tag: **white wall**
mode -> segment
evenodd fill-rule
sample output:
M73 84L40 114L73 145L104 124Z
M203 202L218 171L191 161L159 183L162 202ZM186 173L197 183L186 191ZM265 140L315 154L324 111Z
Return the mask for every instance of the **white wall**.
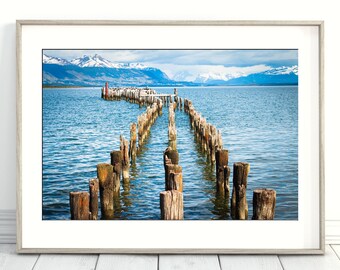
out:
M340 38L339 34L340 18L336 1L292 0L277 1L267 0L235 0L231 1L223 0L198 1L178 0L169 1L151 0L133 0L114 1L110 0L80 1L61 0L57 1L32 0L28 1L16 0L2 2L0 10L0 230L1 228L1 218L4 219L4 213L15 209L16 158L15 151L16 146L15 99L16 75L15 52L15 19L22 19L156 19L160 20L169 19L202 20L206 19L223 20L325 20L325 66L326 156L326 227L329 240L340 241L340 198L339 194L340 184L338 173L338 154L340 150L340 133L338 117L340 113L340 90L338 84L339 79L340 47Z

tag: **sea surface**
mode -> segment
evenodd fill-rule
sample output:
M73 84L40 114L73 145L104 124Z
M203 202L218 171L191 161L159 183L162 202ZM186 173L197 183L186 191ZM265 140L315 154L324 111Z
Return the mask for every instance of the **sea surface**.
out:
M196 109L222 132L224 148L229 150L229 165L231 169L230 181L232 186L232 163L237 162L249 162L251 169L248 177L247 198L249 209L249 220L252 215L252 191L257 188L274 188L277 193L277 199L275 220L298 220L298 86L250 86L248 87L188 87L178 88L179 96L191 99ZM88 191L88 180L96 177L96 164L110 161L110 151L119 149L119 138L121 134L129 139L129 127L146 108L124 101L106 101L101 98L100 88L76 88L72 89L43 89L43 220L61 220L70 219L69 191ZM136 162L130 169L131 178L129 185L121 185L121 192L114 219L147 220L156 220L160 218L159 193L164 190L163 152L168 144L167 128L168 124L168 108L164 106L162 115L158 117L151 129L150 134ZM183 168L184 194L184 218L192 220L230 219L230 203L215 195L215 167L210 165L200 148L190 127L189 117L184 111L176 110L175 114L177 133L177 143L180 156L180 164ZM154 88L160 93L173 93L173 88Z

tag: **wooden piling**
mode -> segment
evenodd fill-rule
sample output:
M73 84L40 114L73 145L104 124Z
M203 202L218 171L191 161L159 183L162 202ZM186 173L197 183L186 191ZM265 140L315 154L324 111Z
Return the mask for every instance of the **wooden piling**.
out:
M170 125L169 123L168 130L168 143L169 147L170 147L174 150L178 149L177 148L177 133L175 125Z
M250 170L250 164L243 162L234 163L233 170L233 188L231 204L231 210L232 218L239 220L244 220L248 219L248 206L246 196L247 180L248 174Z
M99 186L99 182L97 178L95 178L89 181L90 202L90 219L93 220L97 220L98 218L98 200Z
M105 85L105 97L107 100L109 93L108 94L109 89L108 82L106 82Z
M223 196L228 200L229 200L230 192L230 186L229 182L230 172L230 167L228 166L224 166L222 167L218 167L216 182L216 190L218 194Z
M90 218L90 212L89 208L90 202L90 196L88 192L70 192L69 196L70 202L70 206L71 220L89 220Z
M170 188L174 186L173 181L170 180L170 175L171 173L182 174L182 168L180 165L172 164L166 164L165 169L165 190L171 190L174 188ZM181 178L177 180L182 182L182 180L182 176L180 176ZM183 186L183 184L182 183L179 185Z
M166 157L171 160L171 164L175 164L178 165L179 163L179 155L177 150L174 150L170 147L168 147L163 154L163 157L164 167L166 163L166 158L164 157Z
M164 191L160 193L160 199L161 219L164 220L181 220L184 218L183 209L183 193L176 190L170 190L168 191Z
M129 180L129 170L130 166L129 151L129 142L122 136L121 135L120 142L120 148L122 160L122 173L123 181L128 182Z
M100 199L101 207L101 211L103 219L109 219L113 218L114 212L114 206L113 199L114 195L113 180L114 176L113 175L113 166L109 164L103 163L97 165L97 177L99 181Z
M275 213L276 197L276 191L272 189L257 189L253 191L253 214L252 219L255 220L273 220L274 218Z
M118 194L120 190L120 178L122 171L122 156L121 151L113 151L110 153L111 157L111 164L113 167L113 188L114 194Z
M228 200L229 198L230 190L229 179L230 173L230 169L228 166L228 150L217 150L215 154L216 164L216 186L217 192L221 195L225 195Z
M136 123L132 123L130 127L130 142L129 153L130 157L133 162L136 160L137 150L137 127Z
M171 103L169 107L169 120L168 129L169 147L170 147L174 150L178 149L177 148L177 144L176 142L177 138L177 134L175 122L175 115L174 108L175 104L173 103Z
M177 190L181 192L183 192L183 180L182 173L180 173L170 172L168 179L168 180L166 183L166 190Z

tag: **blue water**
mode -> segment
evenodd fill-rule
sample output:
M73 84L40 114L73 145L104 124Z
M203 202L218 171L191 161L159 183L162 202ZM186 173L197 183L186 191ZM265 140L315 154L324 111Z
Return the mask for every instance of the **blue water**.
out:
M191 99L196 109L221 131L225 150L229 149L229 167L235 162L244 161L250 163L251 168L248 180L247 198L249 207L249 220L252 214L252 191L256 188L274 188L277 192L277 199L275 219L286 220L298 220L298 90L296 86L252 87L203 87L179 88L179 96ZM69 219L69 191L88 190L88 179L96 177L96 164L110 161L110 151L119 149L119 139L120 133L129 139L129 126L146 109L124 101L105 101L100 98L100 89L78 88L80 89L43 89L43 219ZM115 219L160 219L159 193L164 190L164 174L162 154L167 145L168 108L163 108L163 114L157 119L152 127L151 132L135 165L131 167L131 179L129 185L121 185L120 206L115 213ZM193 132L190 128L189 117L182 111L176 111L177 143L180 156L180 164L183 168L184 193L184 219L231 219L229 205L215 194L215 168L208 163L195 140ZM157 92L172 93L174 88L156 88Z

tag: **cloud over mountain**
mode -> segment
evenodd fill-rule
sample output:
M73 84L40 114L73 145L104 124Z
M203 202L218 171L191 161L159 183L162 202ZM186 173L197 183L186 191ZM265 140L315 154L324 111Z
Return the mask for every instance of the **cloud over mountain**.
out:
M101 85L107 81L112 85L158 86L181 85L229 85L252 84L298 84L298 65L273 67L264 64L248 66L201 65L186 65L166 64L114 62L107 59L98 54L90 55L86 55L69 60L43 54L43 83L46 85Z

